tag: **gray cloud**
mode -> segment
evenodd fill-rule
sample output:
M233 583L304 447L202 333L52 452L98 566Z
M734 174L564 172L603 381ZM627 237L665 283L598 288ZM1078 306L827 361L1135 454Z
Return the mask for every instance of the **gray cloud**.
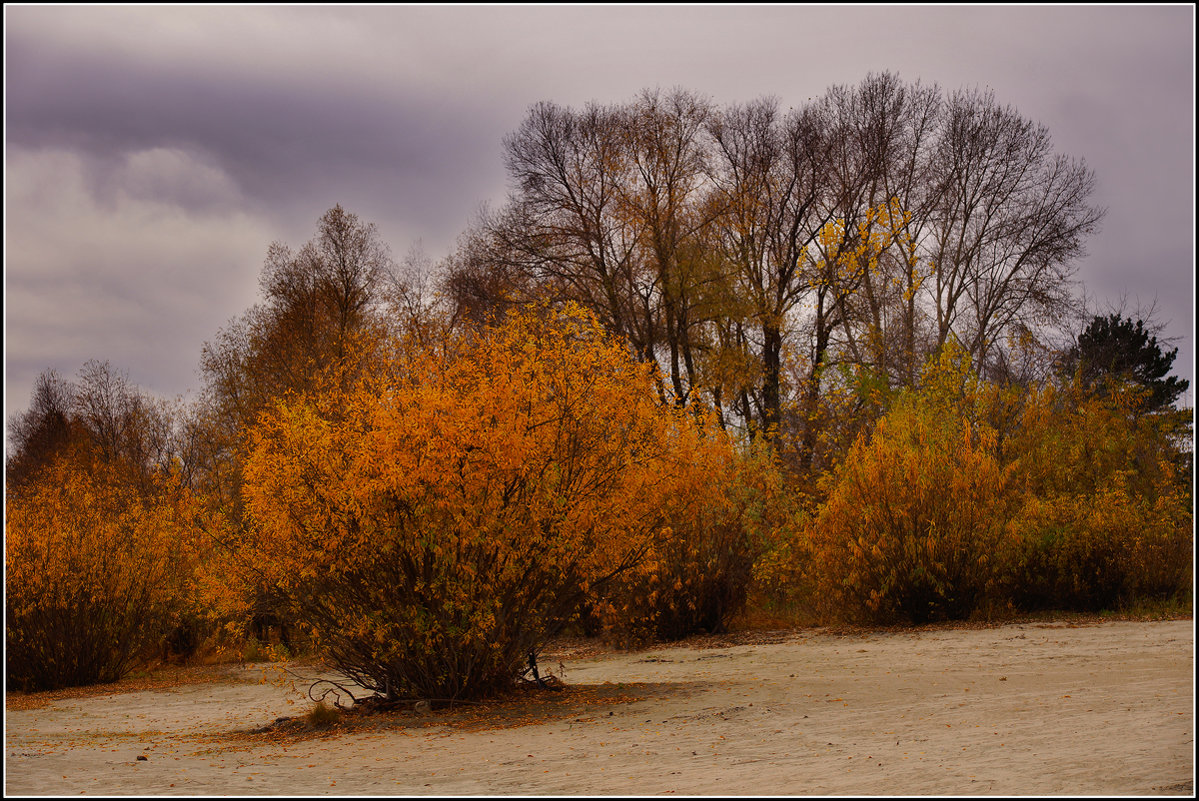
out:
M193 386L200 345L256 291L256 275L247 266L247 253L264 252L272 237L269 227L222 201L237 198L226 175L175 151L153 150L130 154L121 164L97 171L93 161L64 150L16 151L9 150L7 169L6 272L6 406L24 406L34 377L48 367L70 376L89 358L109 359L149 388L175 395Z
M446 226L450 202L447 177L466 168L483 169L483 158L497 150L492 132L480 133L476 110L461 98L441 98L418 93L395 99L362 76L326 91L316 91L300 77L232 73L223 65L164 64L149 70L142 59L104 53L60 53L18 39L10 49L10 60L25 66L10 78L8 142L19 147L51 146L77 150L108 162L132 152L163 147L197 154L221 167L255 208L278 219L289 219L308 209L306 201L319 191L327 197L344 194L427 228ZM386 72L374 79L386 81Z
M534 102L547 98L566 105L627 100L644 87L686 86L727 104L770 94L796 107L835 84L855 84L873 70L947 87L991 86L999 99L1049 127L1060 152L1086 159L1099 178L1097 202L1110 212L1078 272L1096 303L1153 303L1179 345L1178 373L1193 381L1193 10L1188 7L537 7L167 7L7 6L6 15L6 407L24 407L37 372L49 366L71 375L89 357L107 358L149 389L169 396L199 386L195 372L201 344L255 299L257 274L270 240L299 244L311 236L319 214L337 202L374 223L399 256L419 239L433 258L444 255L482 201L501 202L505 186L500 144Z

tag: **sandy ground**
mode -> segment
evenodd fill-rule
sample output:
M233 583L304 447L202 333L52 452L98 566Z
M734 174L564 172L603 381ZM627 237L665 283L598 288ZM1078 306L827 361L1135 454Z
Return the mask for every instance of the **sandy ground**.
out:
M387 724L304 737L246 733L250 730L312 706L289 687L259 683L261 670L228 667L222 682L55 701L39 708L7 710L5 733L5 794L352 795L842 795L1191 795L1194 783L1194 632L1192 620L1090 624L1026 623L984 629L936 630L838 635L818 631L787 634L774 643L717 648L679 647L561 658L566 682L585 700L520 717L523 701L508 707L508 723L500 727L461 726L461 712L392 715ZM624 697L623 703L584 698L586 686Z

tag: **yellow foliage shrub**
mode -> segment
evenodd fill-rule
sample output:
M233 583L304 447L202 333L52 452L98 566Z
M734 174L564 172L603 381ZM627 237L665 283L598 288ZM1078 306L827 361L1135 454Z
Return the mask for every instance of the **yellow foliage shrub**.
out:
M1129 389L1112 397L1087 397L1071 389L1061 392L1049 389L1031 394L1026 402L1022 424L1005 449L1016 479L1011 489L1015 510L1009 526L1014 549L1006 594L1021 608L1103 609L1136 599L1181 597L1191 582L1192 521L1187 492L1176 474L1169 434L1173 413L1138 414L1139 392Z
M673 465L676 492L664 499L662 510L667 525L661 537L655 540L643 564L619 577L595 606L605 638L625 647L654 640L675 640L699 632L724 632L730 619L743 609L757 562L775 540L782 521L779 514L783 492L779 470L766 446L744 452L732 448L724 433L709 424L708 436L686 461Z
M880 622L919 621L966 617L980 604L992 583L992 565L1003 540L1005 474L993 453L994 433L947 413L945 408L913 394L900 397L867 440L864 436L852 447L843 464L827 478L827 499L807 530L817 592L828 617L858 617Z
M979 382L958 348L950 346L926 366L918 391L899 394L869 437L859 437L840 466L823 479L824 500L805 528L805 543L792 549L802 564L792 569L796 582L813 591L822 615L885 622L967 617L985 608L1097 610L1141 599L1182 599L1191 585L1192 522L1189 493L1177 474L1178 412L1144 413L1136 390L1095 398L1073 388L1012 391Z

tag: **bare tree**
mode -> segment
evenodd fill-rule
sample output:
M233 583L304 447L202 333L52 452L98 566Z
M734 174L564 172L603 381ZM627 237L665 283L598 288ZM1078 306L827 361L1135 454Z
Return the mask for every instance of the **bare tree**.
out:
M610 331L626 339L640 358L659 364L664 394L683 404L689 398L697 370L696 339L704 321L694 313L706 273L698 238L707 221L698 211L706 180L706 122L711 108L706 100L686 91L645 91L629 105L609 107L592 104L578 112L545 102L533 106L519 130L504 141L506 164L514 186L506 209L484 216L464 240L451 262L447 284L460 307L478 310L534 298L553 301L574 300L592 309Z
M841 332L840 346L854 363L868 367L898 384L911 384L922 357L918 343L922 313L916 297L923 275L911 249L924 235L929 213L942 189L932 178L932 145L941 116L940 92L936 86L904 85L894 73L868 76L859 87L833 87L818 106L832 144L831 169L823 199L843 233L817 252L814 283L823 288L830 313L816 328L826 332L811 361L817 369L825 364L834 327Z
M622 142L632 164L631 179L619 187L622 215L634 221L637 229L641 260L656 292L645 296L647 307L654 301L660 310L663 352L658 364L665 360L675 402L682 404L688 400L696 379L695 331L705 322L696 311L708 277L700 243L702 234L710 219L699 202L706 187L708 150L705 126L712 112L710 102L690 92L677 89L665 95L657 91L643 91L622 116Z
M23 486L57 453L79 434L77 424L72 419L75 391L74 385L60 376L53 370L46 370L36 379L29 409L10 418L8 428L10 447L6 449L5 474L7 488L14 489Z
M119 462L126 465L135 481L144 489L148 488L153 473L168 466L172 459L173 423L166 407L130 383L127 375L114 369L109 363L92 360L84 365L80 372L73 401L73 410L88 432L93 444L103 461L111 463Z
M1048 129L1020 116L1013 108L999 106L991 92L959 91L951 97L937 146L936 181L944 188L932 214L923 248L933 273L926 285L936 320L936 345L941 346L952 334L967 346L976 363L983 366L1006 332L1018 326L1034 329L1071 307L1075 262L1084 252L1085 238L1096 230L1104 211L1089 204L1095 177L1084 163L1054 153Z
M492 267L521 277L509 284L523 284L554 299L574 299L595 310L609 330L627 338L642 356L651 355L659 326L650 299L652 289L641 263L636 223L621 214L620 186L628 181L630 166L621 136L623 111L593 104L578 112L549 103L535 104L517 132L504 140L505 162L514 185L509 209L489 219L481 240Z
M106 362L91 359L80 369L76 381L65 381L53 370L44 371L37 379L29 409L10 420L11 448L6 459L6 482L9 489L18 489L34 478L41 468L54 458L69 458L85 463L100 462L111 468L112 474L144 493L151 492L156 474L176 467L178 455L177 416L169 404L154 398L130 382L127 375Z

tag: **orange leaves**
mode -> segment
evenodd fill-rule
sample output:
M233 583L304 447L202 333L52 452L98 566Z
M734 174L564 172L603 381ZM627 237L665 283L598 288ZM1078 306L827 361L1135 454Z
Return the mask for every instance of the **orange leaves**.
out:
M31 483L8 498L6 533L7 656L9 681L24 688L48 688L113 680L121 676L137 654L170 626L176 614L191 600L193 568L199 551L184 521L190 518L188 497L177 490L174 477L160 477L157 492L142 492L129 483L115 466L60 456L51 460Z
M285 401L259 422L246 461L247 499L254 521L250 552L255 568L266 571L299 617L310 623L338 666L367 686L383 692L445 697L479 694L511 681L548 631L560 625L583 596L646 558L664 527L663 505L701 482L707 433L696 426L689 412L659 406L647 372L585 312L528 309L489 331L460 333L433 345L405 341L353 386L332 385Z
M669 527L664 529L641 567L624 575L597 607L606 638L626 645L653 638L676 639L702 630L719 632L744 604L757 559L775 547L786 509L779 471L767 446L747 454L734 449L723 433L711 427L688 461L674 464L676 487L660 508Z

